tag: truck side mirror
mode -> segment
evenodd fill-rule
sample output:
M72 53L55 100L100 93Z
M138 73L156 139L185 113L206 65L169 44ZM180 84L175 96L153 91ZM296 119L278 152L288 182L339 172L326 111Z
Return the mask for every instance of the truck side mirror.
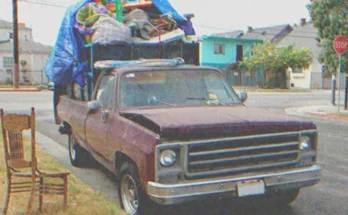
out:
M240 92L239 95L239 97L242 103L244 103L247 99L248 97L246 92Z
M99 101L97 100L93 100L88 102L89 112L93 112L101 108L101 105Z
M55 90L55 86L54 82L49 82L47 85L47 89L53 91Z

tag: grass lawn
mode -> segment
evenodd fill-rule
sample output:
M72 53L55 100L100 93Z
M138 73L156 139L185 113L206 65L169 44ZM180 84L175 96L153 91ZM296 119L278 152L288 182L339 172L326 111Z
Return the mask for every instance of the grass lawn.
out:
M117 203L108 201L107 196L104 194L96 192L90 188L87 184L82 183L76 176L70 174L68 181L68 209L63 212L63 197L55 195L49 196L48 195L44 196L44 211L42 214L59 215L67 214L80 215L92 214L95 215L122 215L126 214L118 207ZM10 215L20 215L25 214L28 201L29 193L15 193L11 195L10 203L8 213ZM68 171L50 156L45 154L37 145L37 156L39 160L39 168L43 171L56 171L63 172ZM0 188L0 213L2 212L3 204L6 192L6 168L4 162L4 156L2 134L0 133ZM38 208L38 197L34 198L32 210L35 214L40 214L37 210ZM30 150L30 145L27 137L25 137L25 143L28 145L27 149Z
M348 112L343 112L339 113L339 116L340 118L348 120Z
M19 85L19 89L15 89L18 90L29 90L27 89L34 90L47 90L47 86L46 85L42 85L41 84L37 85ZM3 90L14 90L13 85L0 84L0 91Z
M337 119L346 120L348 121L348 113L346 112L340 112L342 113L328 114L328 115L333 118Z

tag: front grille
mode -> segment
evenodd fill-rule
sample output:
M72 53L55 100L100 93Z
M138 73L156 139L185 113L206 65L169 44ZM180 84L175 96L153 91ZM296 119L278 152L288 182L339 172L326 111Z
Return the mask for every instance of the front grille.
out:
M186 173L186 177L191 178L195 178L228 174L228 175L235 174L245 173L253 171L263 171L273 169L278 169L296 165L299 151L299 133L294 132L288 133L274 134L251 136L213 140L193 142L187 145L188 155Z

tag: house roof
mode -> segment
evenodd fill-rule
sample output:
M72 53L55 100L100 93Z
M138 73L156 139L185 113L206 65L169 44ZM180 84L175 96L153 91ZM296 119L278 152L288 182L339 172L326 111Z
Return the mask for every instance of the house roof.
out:
M43 44L32 41L19 40L19 52L22 53L42 54L50 54L53 48L51 46L43 45ZM0 52L3 53L12 53L13 51L13 44L12 40L7 40L7 41L0 43Z
M279 46L285 46L292 45L297 48L300 49L304 47L308 48L313 54L316 59L318 57L321 50L321 48L318 43L316 39L317 35L317 30L313 25L312 23L307 23L302 26L295 26L292 32L285 37L278 45Z
M4 20L0 20L0 28L12 28L12 23Z
M235 38L239 38L242 34L243 36L243 31L239 30L234 30L236 31L225 32L217 33L213 33L212 36L226 37Z
M293 28L288 24L283 24L285 25L279 25L267 27L257 28L253 29L252 27L248 27L248 31L240 37L243 38L249 38L260 39L264 41L278 42L280 40L286 35L290 32L291 32Z
M9 39L5 40L0 40L0 44L6 43L10 41Z
M1 20L0 18L0 29L12 29L13 27L13 26L12 22L11 22L5 20ZM27 27L26 28L25 24L21 23L18 23L18 27L22 29L32 29Z
M219 36L207 35L203 35L202 38L202 40L210 40L208 39L217 40L229 41L244 42L262 42L263 40L252 38L237 38L229 37Z

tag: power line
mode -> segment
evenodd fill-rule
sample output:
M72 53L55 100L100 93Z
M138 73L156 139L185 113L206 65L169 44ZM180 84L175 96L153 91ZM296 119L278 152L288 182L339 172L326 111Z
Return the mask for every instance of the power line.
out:
M66 6L58 4L45 0L17 0L23 2L36 4L48 6L62 8L66 8L69 6Z
M48 6L62 8L66 8L69 6L66 6L51 2L52 1L42 0L17 0L23 2L36 4ZM204 28L219 30L223 30L226 31L230 29L216 27L200 25L196 25L197 27ZM313 39L317 38L315 36L301 35L287 35L287 37L304 38ZM262 32L258 32L254 31L253 33L258 34L266 36L267 35L274 36L278 35L277 34L266 32L266 34L264 35L264 33ZM227 33L225 32L217 32L220 33ZM310 33L315 33L313 32L307 32Z

